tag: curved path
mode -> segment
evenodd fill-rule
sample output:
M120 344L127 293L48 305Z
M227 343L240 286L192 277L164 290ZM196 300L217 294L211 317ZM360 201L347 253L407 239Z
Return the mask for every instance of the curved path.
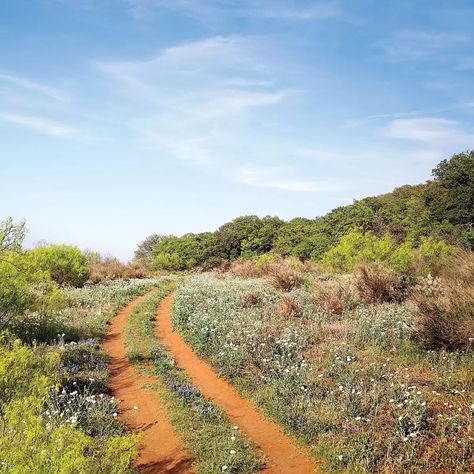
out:
M191 379L194 385L199 388L204 395L214 401L227 415L232 422L239 427L244 434L260 448L266 459L265 471L269 473L288 474L302 474L313 473L317 471L316 465L309 458L306 453L295 445L292 438L284 434L280 426L261 415L253 404L240 396L232 386L217 375L211 366L200 359L178 333L173 330L171 318L171 307L174 294L170 294L161 301L157 314L157 333L162 342L172 354L179 366L183 368Z
M113 395L121 402L120 416L130 429L144 433L140 445L137 466L141 472L152 473L188 474L192 472L190 455L182 450L181 444L156 393L144 388L145 384L154 382L153 378L145 376L131 365L126 353L124 334L126 322L132 310L144 299L156 290L153 290L136 299L120 311L112 320L104 347L110 358L109 368L110 372L109 386Z

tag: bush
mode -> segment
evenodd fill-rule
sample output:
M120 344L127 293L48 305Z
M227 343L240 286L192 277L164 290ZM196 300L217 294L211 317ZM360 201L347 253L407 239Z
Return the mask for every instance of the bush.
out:
M461 350L472 349L474 338L474 257L472 253L466 253L452 259L441 278L437 281L430 277L425 280L425 285L420 286L414 294L413 298L418 308L419 314L417 325L418 336L425 348L432 349Z
M86 257L82 253L77 247L65 245L52 245L44 247L38 247L26 252L31 271L35 273L43 272L51 278L55 282L60 285L78 287L82 287L89 277L89 270Z
M149 273L141 262L136 262L125 264L114 258L106 258L90 264L90 275L89 280L93 283L99 283L104 281L108 281L121 279L144 278L148 277Z
M400 302L407 298L412 279L399 273L376 262L377 263L367 263L359 265L356 271L354 285L359 296L362 301L368 303L396 302Z
M456 252L457 248L442 241L437 241L431 237L422 240L418 250L419 254L419 264L418 273L425 274L431 273L433 275L439 274L443 267L447 265L450 259Z
M300 307L297 301L287 294L282 294L281 296L280 315L285 318L292 318L300 316L301 311Z
M352 294L349 282L345 282L329 280L327 281L319 281L313 286L312 293L312 299L316 305L322 308L330 314L341 315L345 309L352 307Z
M115 436L111 438L90 437L77 428L75 419L56 419L49 415L45 407L50 393L56 382L54 375L58 362L57 355L51 352L41 353L22 345L19 341L13 341L2 335L0 341L0 404L2 437L0 435L0 455L2 471L16 473L24 472L41 473L95 473L112 472L117 474L129 472L133 460L137 452L137 440L135 436Z
M261 277L265 272L260 268L258 268L254 262L250 260L239 260L231 263L230 266L229 272L236 276L244 278L254 278Z
M303 285L305 280L304 275L301 271L291 268L288 262L282 259L270 266L268 271L273 285L276 289L287 292L300 287Z

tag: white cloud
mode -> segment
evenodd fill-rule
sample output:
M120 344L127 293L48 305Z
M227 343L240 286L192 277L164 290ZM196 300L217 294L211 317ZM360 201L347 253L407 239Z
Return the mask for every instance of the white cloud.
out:
M61 102L67 100L66 94L62 91L18 76L1 72L0 73L0 82L8 83L20 88L28 90L55 100Z
M333 183L311 180L307 180L288 177L292 170L279 167L266 167L251 165L245 165L236 169L235 180L242 183L253 186L263 188L277 189L282 191L315 193L318 192L336 192L342 190L341 186Z
M453 58L450 53L459 45L463 46L471 39L467 36L454 33L442 33L426 31L419 31L405 30L398 32L388 39L378 42L375 46L382 51L385 59L391 62L419 61L431 59L442 60L449 60Z
M277 87L270 66L265 63L265 56L260 54L253 38L243 37L216 37L162 49L155 57L141 61L104 62L97 64L98 68L115 83L117 92L136 113L129 118L129 122L136 132L144 137L147 142L180 160L201 165L208 163L224 162L240 155L244 144L248 144L249 136L242 131L260 114L267 115L271 107L276 107L289 100L297 91Z
M271 19L283 21L318 21L340 17L340 9L337 1L320 1L304 5L300 2L294 2L282 0L266 0L257 2L250 0L123 0L132 15L138 18L146 18L153 11L160 7L178 11L197 19L207 21L215 21L230 18L254 18Z
M463 130L459 122L442 118L424 117L425 118L405 119L392 120L384 130L385 137L413 141L433 146L441 146L445 145L452 146L457 146L462 149L472 145L474 141L474 133Z
M47 135L64 138L69 138L74 136L77 134L77 130L61 123L53 121L41 117L4 113L0 113L0 121L6 122L31 129Z

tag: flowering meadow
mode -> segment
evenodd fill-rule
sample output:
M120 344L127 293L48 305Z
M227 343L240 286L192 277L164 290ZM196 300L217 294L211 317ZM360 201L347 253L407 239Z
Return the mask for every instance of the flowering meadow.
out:
M5 473L117 473L131 472L132 463L137 453L137 437L126 433L118 419L119 403L106 393L108 374L105 354L98 343L105 334L108 321L120 307L134 297L159 284L161 279L148 279L113 282L76 288L61 288L57 296L59 303L54 311L50 307L43 313L39 307L34 312L26 313L0 337L0 472Z
M268 278L240 278L229 275L204 274L187 279L178 289L173 308L173 323L195 350L269 415L306 445L313 456L324 461L323 472L405 473L412 472L474 472L474 393L473 389L474 361L472 351L427 350L421 343L418 333L417 307L411 300L375 303L363 301L352 277L323 274L307 275L302 283L284 291ZM338 296L337 302L331 304L335 289Z

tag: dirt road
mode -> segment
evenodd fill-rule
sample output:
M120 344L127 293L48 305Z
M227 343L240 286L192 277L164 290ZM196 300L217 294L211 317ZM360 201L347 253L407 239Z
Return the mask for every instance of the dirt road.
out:
M110 358L109 368L110 372L109 386L112 393L121 403L121 418L131 430L143 433L137 465L140 471L146 473L162 473L185 474L192 473L191 456L184 451L173 427L168 420L166 412L156 393L144 387L148 383L153 383L153 378L144 375L132 366L126 355L124 332L126 322L133 308L153 292L153 291L136 299L117 314L111 323L104 347Z
M172 293L161 301L157 314L157 333L161 341L168 349L175 359L178 365L184 369L196 387L208 398L218 405L227 415L232 422L239 427L244 434L260 448L266 459L266 465L265 472L274 474L302 474L313 473L317 471L316 464L312 462L304 451L296 446L293 439L285 434L279 426L262 415L251 402L241 397L230 384L218 376L212 367L199 358L177 332L173 331L171 317Z

